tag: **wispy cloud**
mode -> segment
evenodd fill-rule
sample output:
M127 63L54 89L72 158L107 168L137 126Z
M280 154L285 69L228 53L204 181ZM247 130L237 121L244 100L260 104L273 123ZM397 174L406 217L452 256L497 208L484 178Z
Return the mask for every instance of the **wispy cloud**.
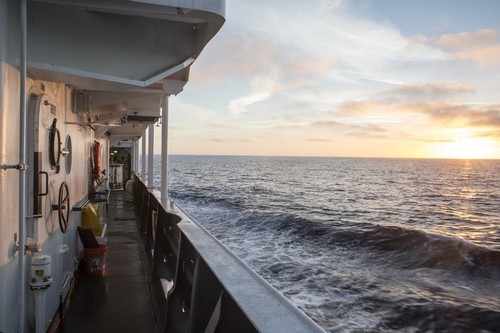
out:
M242 143L251 143L256 141L246 138L236 138L218 137L214 137L212 138L208 138L207 140L208 142L219 143L233 143L237 142Z
M419 102L413 103L404 101L392 100L384 100L376 101L352 102L346 102L338 108L342 113L351 115L368 114L376 114L376 111L384 110L387 114L400 115L403 113L423 114L443 124L452 125L464 125L478 127L500 127L500 105L478 105L463 103L431 102Z
M365 139L385 139L390 133L386 129L376 125L372 124L368 124L362 125L351 126L354 130L347 133L346 136L353 137Z
M500 128L500 106L475 106L463 104L430 103L421 103L419 104L403 104L398 106L398 110L403 110L409 112L425 114L442 123L450 125L457 125L479 127L485 127Z
M377 111L381 108L384 108L392 103L389 101L369 100L364 101L347 101L341 104L337 109L340 114L353 115L361 115L369 113L374 113L372 112Z
M274 94L281 89L280 84L271 78L260 77L252 80L250 85L251 91L247 94L229 102L228 109L234 114L241 114L246 112L249 110L248 107L256 103L264 101L270 98Z
M221 75L241 77L249 79L258 76L269 75L273 76L302 79L310 78L317 74L330 70L333 65L333 55L323 56L297 49L290 49L285 45L273 40L266 34L256 34L250 27L248 32L228 31L212 42L212 47L217 48L218 53L199 60L203 65L196 69L196 79L202 82L216 79L220 80Z
M337 121L333 121L329 120L330 121L317 121L310 124L307 126L318 128L335 128L344 127L347 125Z
M234 96L228 104L228 109L235 114L241 114L249 111L251 105L268 100L280 94L289 99L295 100L307 98L313 99L322 94L322 90L327 89L326 83L366 80L384 83L401 83L398 79L385 69L392 61L403 62L427 61L443 58L443 52L438 48L428 44L416 42L404 37L394 27L354 16L349 11L349 2L341 1L317 1L313 3L289 5L285 1L270 5L259 12L258 23L247 18L238 18L238 29L229 29L237 21L228 20L227 32L223 30L222 35L212 42L220 52L203 61L203 66L197 69L196 78L208 82L218 75L240 80L245 79L250 91ZM255 7L243 2L237 2L233 5L240 13L251 13L250 8ZM314 93L303 91L314 88L318 91Z
M298 96L300 91L304 89L311 89L317 85L317 76L329 72L333 64L332 57L321 57L298 50L290 50L265 36L252 33L230 32L213 42L223 56L212 56L207 59L202 60L202 67L196 70L194 79L200 84L215 84L216 79L221 84L222 78L242 87L247 87L247 91L232 98L228 103L228 110L234 114L241 114L249 111L251 105L268 100L274 96L288 93L292 96Z
M447 100L447 99L459 97L463 99L464 95L471 94L476 90L473 85L454 82L436 82L434 83L427 83L405 84L398 85L384 90L383 93L388 96L401 98L405 100L418 101L426 101Z
M310 142L328 143L339 141L334 139L329 138L313 137L305 139Z

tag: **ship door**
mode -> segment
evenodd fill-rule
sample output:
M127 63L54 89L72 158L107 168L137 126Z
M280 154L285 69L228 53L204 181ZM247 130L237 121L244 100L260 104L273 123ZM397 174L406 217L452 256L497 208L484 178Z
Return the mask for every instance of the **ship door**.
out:
M45 129L50 128L50 124L56 117L56 111L55 104L50 102L44 94L31 93L29 97L28 102L28 121L27 128L28 132L27 141L27 156L29 168L28 171L28 178L33 181L28 181L28 197L27 199L29 216L35 220L47 217L50 212L47 208L44 198L48 196L49 192L49 176L54 173L50 160L50 153L46 147L49 140ZM34 238L38 236L33 228L29 228L33 232L29 236ZM29 224L33 227L33 222Z
M42 291L31 291L31 287L35 288L32 279L28 276L27 304L33 304L27 307L28 319L28 325L30 329L39 332L46 331L53 313L58 304L53 301L55 295L61 294L58 286L62 284L63 276L63 257L57 255L60 247L64 240L63 234L59 232L59 228L52 204L57 201L57 194L60 183L66 178L59 174L59 161L61 154L60 134L54 131L54 121L57 117L57 110L56 103L49 98L43 91L34 91L28 96L26 152L28 165L26 202L27 206L26 236L32 239L33 244L38 244L38 251L35 247L32 252L40 251L39 255L46 255L51 257L51 274L53 282ZM30 272L31 259L35 256L29 255L27 258L28 272Z
M27 184L28 188L27 195L27 209L29 218L27 232L29 237L34 238L34 220L38 219L43 217L42 202L43 196L47 194L48 178L48 174L42 174L43 170L42 169L42 155L38 148L39 114L39 109L38 104L41 99L38 94L31 93L28 98L27 140L26 144L27 150L27 159L29 167L28 170L28 179ZM42 175L45 181L45 190L42 188L44 184L39 180Z

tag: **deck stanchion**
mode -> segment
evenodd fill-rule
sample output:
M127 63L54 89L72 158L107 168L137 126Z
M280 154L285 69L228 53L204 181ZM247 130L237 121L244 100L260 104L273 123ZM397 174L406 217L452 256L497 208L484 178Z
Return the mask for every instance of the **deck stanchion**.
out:
M154 188L153 180L154 178L153 172L154 162L153 155L154 157L154 129L155 125L151 124L148 128L148 134L149 138L148 143L148 178L147 176L148 181L147 184L150 189Z
M165 82L164 84L164 92L162 98L162 139L161 143L162 147L161 158L161 204L166 207L168 199L168 131L169 123L168 125L169 105L169 99L170 95L165 92Z
M136 137L133 141L132 152L131 157L132 155L132 159L131 168L133 173L137 174L138 172L138 140Z
M166 209L168 201L168 140L169 118L169 102L170 96L174 95L174 96L181 92L186 82L181 80L175 80L165 79L163 82L162 107L162 133L161 168L161 203Z
M142 142L141 161L141 175L143 182L145 182L146 168L146 130L144 130L141 138Z
M25 254L26 236L26 181L27 175L25 167L19 169L20 172L19 177L19 237L19 250L18 254L19 262L19 291L18 332L25 332L26 295L25 291L26 285L26 258ZM20 118L19 165L24 166L26 165L27 132L26 128L27 124L26 99L26 85L27 63L27 0L20 0L20 28L21 32L20 63Z

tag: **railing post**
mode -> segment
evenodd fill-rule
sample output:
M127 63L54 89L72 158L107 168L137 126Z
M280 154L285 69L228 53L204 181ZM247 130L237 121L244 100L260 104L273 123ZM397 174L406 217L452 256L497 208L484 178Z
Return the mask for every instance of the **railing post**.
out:
M169 118L169 99L171 95L176 95L182 91L185 84L185 82L180 80L171 80L167 79L163 81L162 108L162 139L161 162L161 204L163 207L167 207L169 191L168 190L168 140Z
M166 207L168 199L168 131L169 123L168 125L169 105L169 99L170 95L164 91L162 98L162 138L161 145L162 149L161 154L161 204Z
M19 169L19 218L18 222L19 244L18 262L19 266L19 290L18 331L22 333L25 331L26 299L25 300L26 276L26 257L25 253L26 235L26 198L27 168L24 167ZM20 127L19 154L19 166L25 166L27 158L26 154L27 146L26 139L27 141L27 115L26 94L27 60L27 0L20 1L20 15L21 45L20 56L21 60L20 69Z
M131 165L130 163L131 172L136 172L135 161L136 163L136 139L134 139L133 142L133 144L131 148Z
M134 173L138 173L138 165L139 149L138 140L136 139L134 139L133 150L133 161L132 166Z
M153 160L154 154L154 129L155 125L151 124L148 128L148 137L149 135L148 147L148 188L153 188L154 186L153 182L154 178L153 172L154 168L154 158Z
M146 168L146 130L144 130L142 136L142 142L141 161L141 175L143 182L145 182Z

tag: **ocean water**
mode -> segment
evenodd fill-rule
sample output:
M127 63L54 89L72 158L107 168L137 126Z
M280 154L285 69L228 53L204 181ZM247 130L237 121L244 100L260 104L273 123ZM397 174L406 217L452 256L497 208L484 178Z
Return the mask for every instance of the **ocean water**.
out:
M474 160L374 159L338 158L184 156L170 156L169 195L184 209L256 271L328 332L500 332L500 161Z

